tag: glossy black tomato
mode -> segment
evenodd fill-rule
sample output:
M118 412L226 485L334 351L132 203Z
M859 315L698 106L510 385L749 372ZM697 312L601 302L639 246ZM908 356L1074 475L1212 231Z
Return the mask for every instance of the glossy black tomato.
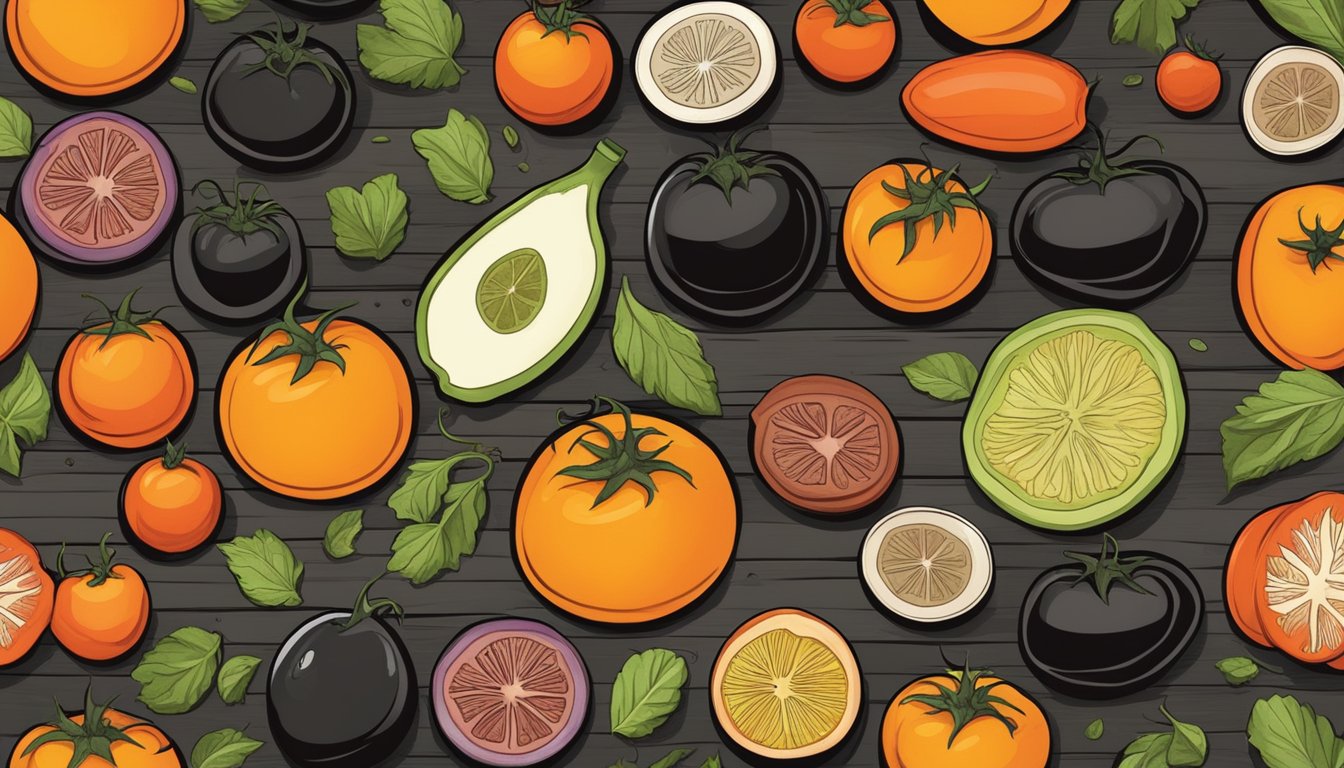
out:
M311 19L330 20L349 17L362 12L373 4L374 0L276 0L277 4L294 13Z

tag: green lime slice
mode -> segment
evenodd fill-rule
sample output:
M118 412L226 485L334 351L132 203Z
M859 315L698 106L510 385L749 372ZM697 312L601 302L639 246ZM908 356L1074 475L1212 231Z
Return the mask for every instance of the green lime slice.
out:
M481 318L490 329L501 334L511 334L521 331L535 320L545 302L548 282L545 262L539 252L529 247L513 251L492 264L482 277L476 292L476 305Z

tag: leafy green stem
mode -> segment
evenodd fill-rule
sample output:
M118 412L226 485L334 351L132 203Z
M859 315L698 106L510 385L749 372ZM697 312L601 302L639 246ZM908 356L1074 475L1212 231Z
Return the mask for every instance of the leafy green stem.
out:
M1096 184L1102 194L1110 182L1124 177L1152 175L1152 171L1134 166L1131 161L1125 161L1121 159L1138 141L1148 140L1158 145L1159 150L1163 149L1162 143L1152 136L1142 135L1134 137L1119 150L1108 154L1106 150L1106 136L1095 124L1088 124L1096 137L1097 145L1092 155L1079 157L1077 169L1058 172L1051 175L1055 178L1063 179L1077 185Z
M235 180L232 199L215 180L205 179L193 186L193 193L203 196L208 192L218 201L211 205L198 207L195 212L197 217L192 227L192 235L208 224L215 224L226 227L230 232L243 237L264 229L279 239L284 236L276 220L288 212L270 197L258 201L258 195L268 195L264 185L258 182L248 182L252 185L249 196L244 197L242 191L243 180Z
M731 205L732 191L736 188L748 189L751 179L761 176L779 175L778 171L764 162L770 154L740 148L741 142L758 129L735 132L724 145L708 142L711 148L710 152L695 154L690 157L700 165L689 183L709 183L718 187Z
M62 580L69 577L92 574L93 578L88 583L88 587L97 587L102 585L110 579L118 579L123 578L113 571L114 559L116 550L108 547L107 542L111 535L110 532L103 535L98 546L99 558L96 562L93 558L86 557L89 568L72 571L66 571L64 560L66 545L63 541L58 554L58 574Z
M135 311L132 306L133 299L140 288L136 288L126 295L115 310L100 299L90 294L81 294L83 298L89 299L99 304L105 314L95 322L81 331L84 335L94 336L99 335L106 337L99 346L100 350L105 347L114 336L129 334L134 334L153 341L153 337L141 327L145 324L154 321L162 308L149 312ZM91 314L88 320L92 322L94 315Z
M341 632L348 631L367 619L388 613L394 614L400 620L404 615L404 609L395 601L389 598L376 598L370 599L369 594L372 588L382 577L386 572L377 575L365 584L358 595L350 616L341 626Z
M71 745L73 752L66 768L78 768L95 756L110 765L115 765L110 747L115 743L123 742L142 747L122 729L112 725L106 714L115 698L99 704L93 702L91 686L86 690L82 723L76 723L56 703L56 718L50 724L55 729L36 737L25 749L21 756L27 757L46 744L63 742Z
M343 72L331 66L306 47L311 24L296 22L291 30L286 29L284 20L277 14L275 25L250 33L245 36L260 48L264 55L263 60L244 68L243 77L265 70L288 81L293 72L301 66L309 66L318 70L329 84L335 84L338 79L343 86L348 86Z
M824 0L835 12L837 17L834 26L852 25L858 27L863 27L873 23L882 22L891 20L889 16L869 12L864 9L872 4L873 0Z
M904 206L881 217L872 226L869 233L870 243L883 228L902 223L904 230L904 244L902 253L897 263L901 263L916 248L918 224L925 220L933 220L934 238L938 237L945 222L955 230L958 208L969 209L981 214L983 210L977 198L989 185L992 175L976 186L960 191L954 189L953 184L961 185L958 175L959 163L944 171L937 171L926 157L924 166L917 174L911 175L909 163L898 164L904 177L903 186L899 188L884 180L882 184L883 189L894 198L905 202Z
M665 433L653 427L634 428L631 410L623 404L609 397L597 396L594 405L606 404L612 412L620 415L624 423L622 434L619 438L607 427L591 417L581 422L589 428L581 433L568 450L571 454L576 448L583 448L596 459L590 464L572 465L561 470L556 474L582 480L602 482L603 486L596 495L591 507L595 509L631 481L645 490L646 506L651 505L658 490L652 475L659 472L675 474L693 486L694 482L690 473L673 463L657 458L673 444L671 440L652 450L645 450L640 444L649 437L666 437ZM588 437L595 434L603 437L604 445L593 442Z
M1082 570L1074 584L1089 580L1103 602L1108 604L1110 591L1116 583L1121 584L1141 594L1150 594L1133 578L1133 572L1150 558L1140 556L1132 557L1121 557L1119 544L1111 534L1107 533L1103 535L1103 543L1100 555L1096 557L1078 552L1065 552L1065 556L1082 564Z
M296 356L300 358L290 384L296 384L311 372L318 362L327 362L337 366L341 372L345 373L345 362L339 351L346 345L332 343L325 338L326 330L340 312L353 307L356 303L350 303L324 312L318 316L315 327L310 331L295 319L295 311L299 300L306 292L306 281L295 294L286 308L283 318L262 330L249 353L254 353L263 341L274 333L283 331L290 338L287 344L278 344L252 365L262 366L287 356Z
M929 714L946 713L952 715L953 727L948 739L948 748L952 746L960 732L973 721L985 717L1000 721L1012 735L1017 729L1017 723L998 708L1002 707L1023 714L1022 710L1001 697L993 695L993 689L1007 683L1000 681L984 685L977 685L980 679L992 674L987 670L970 668L968 662L961 671L948 672L946 676L954 685L948 686L935 682L931 683L937 690L938 694L916 694L905 697L901 703L920 703L932 709Z
M1330 270L1329 259L1344 261L1344 257L1334 251L1344 244L1344 218L1342 218L1339 225L1333 228L1328 228L1323 225L1320 213L1315 216L1315 227L1309 227L1302 218L1303 209L1299 207L1298 216L1299 226L1305 236L1304 240L1290 240L1280 237L1279 242L1285 246L1305 253L1310 267L1313 273L1323 264Z

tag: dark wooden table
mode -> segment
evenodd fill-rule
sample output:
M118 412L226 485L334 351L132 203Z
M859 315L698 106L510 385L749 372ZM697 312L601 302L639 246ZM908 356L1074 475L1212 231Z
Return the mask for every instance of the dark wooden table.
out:
M1224 488L1218 427L1240 398L1278 370L1242 333L1230 293L1236 235L1253 204L1283 186L1341 176L1341 149L1306 165L1270 161L1250 147L1238 124L1237 95L1255 59L1281 41L1243 0L1204 0L1185 29L1226 54L1227 95L1206 118L1182 122L1160 106L1152 85L1156 58L1135 47L1109 45L1109 18L1117 0L1080 0L1061 27L1032 47L1066 59L1100 82L1090 114L1120 138L1151 132L1203 184L1211 221L1202 252L1177 286L1138 311L1174 350L1188 384L1191 416L1185 453L1171 480L1143 511L1112 530L1122 542L1173 554L1195 571L1209 602L1205 628L1180 665L1157 687L1118 701L1092 704L1051 694L1025 670L1014 636L1025 587L1062 551L1094 543L1030 530L995 509L966 477L959 442L963 405L938 403L910 389L899 367L933 351L960 350L979 364L1004 333L1063 304L1028 283L1008 256L1004 228L1017 195L1034 177L1071 163L1066 155L1028 161L992 160L930 145L935 160L961 163L967 179L997 173L984 200L999 222L1000 242L992 290L970 311L934 327L906 327L870 314L845 290L833 266L788 312L750 330L726 330L691 321L719 373L725 417L694 420L727 454L742 488L744 525L737 559L725 581L692 615L654 632L603 631L571 622L538 603L521 581L510 558L507 510L524 462L553 424L554 411L601 392L632 402L648 403L615 363L609 340L613 302L570 361L514 403L454 408L453 431L500 447L505 459L491 483L491 506L478 551L460 569L418 589L394 577L383 588L409 611L403 629L422 682L449 638L469 622L503 614L546 619L575 641L593 673L595 696L590 731L564 764L600 768L624 757L647 765L674 746L695 747L701 760L718 750L735 765L714 730L705 686L720 642L743 620L762 610L793 604L833 622L855 645L867 684L862 726L834 765L875 766L881 716L890 697L908 680L966 656L1013 679L1041 699L1057 727L1059 763L1070 768L1101 768L1138 732L1151 729L1160 703L1210 732L1211 767L1252 766L1243 729L1255 698L1292 690L1344 726L1338 677L1295 667L1267 651L1252 654L1286 670L1234 690L1212 664L1249 650L1227 625L1220 583L1226 548L1247 517L1272 504L1341 485L1344 452L1228 494ZM316 170L285 176L260 175L234 163L203 133L198 98L164 85L117 106L156 127L175 153L187 186L203 179L259 178L299 218L310 247L314 306L359 301L353 313L383 329L414 362L413 307L425 272L464 231L514 196L583 162L598 137L609 135L630 151L602 206L616 270L648 304L664 308L647 274L640 235L651 188L666 165L703 145L691 134L666 130L644 111L628 82L609 121L581 137L549 138L522 128L523 154L510 154L496 131L511 119L495 97L490 69L495 38L522 4L500 0L454 0L467 25L460 59L470 72L456 91L410 91L369 81L356 62L355 20L323 25L312 33L345 52L355 73L360 104L355 133L339 156ZM931 504L957 511L981 527L994 546L998 572L991 604L970 622L953 630L917 632L898 626L873 609L857 581L855 558L864 532L879 516L831 525L787 510L753 477L747 453L747 414L760 395L783 378L810 371L850 376L878 392L896 414L904 434L905 471L882 509ZM384 505L389 489L337 510L291 503L260 492L234 473L219 452L210 418L219 368L238 340L173 307L164 316L185 333L199 361L203 392L186 438L193 452L221 475L229 501L224 537L269 528L288 541L307 567L301 608L263 611L245 601L216 550L184 564L154 565L119 547L153 584L155 639L187 624L222 632L228 653L251 653L269 662L279 641L307 615L349 605L362 583L381 569L397 523ZM899 90L916 69L948 55L923 29L912 1L899 0L900 63L883 82L860 94L832 92L805 78L786 49L797 0L759 0L755 4L786 43L782 90L753 143L790 152L808 164L827 192L835 220L849 187L870 168L893 156L915 156L925 139L899 111ZM107 455L85 449L53 418L50 438L24 456L22 479L0 478L0 522L34 540L51 566L60 542L89 546L116 526L116 495L124 474L146 456ZM127 675L140 656L107 668L77 663L47 639L28 661L0 673L0 756L29 724L48 719L53 698L74 707L88 683L135 711L137 686ZM116 298L139 286L142 305L178 304L165 257L106 277L73 277L44 264L40 315L26 347L49 378L59 351L90 308L81 292ZM385 263L369 265L344 259L334 250L324 192L395 170L412 202L410 231L402 248ZM629 653L657 646L675 649L691 662L684 707L667 726L637 745L607 735L610 684ZM440 195L409 140L413 129L441 125L450 106L479 116L493 132L496 201L479 208ZM214 695L189 715L156 718L187 749L206 731L229 725L267 742L262 673L242 706L226 707ZM176 73L202 84L213 57L232 37L273 20L261 1L231 22L211 26L193 11L189 44ZM329 562L320 546L330 516L348 506L365 506L367 529L353 561ZM0 63L0 92L32 113L38 132L78 109L38 96L6 59ZM607 0L595 6L628 54L638 32L665 0ZM417 728L394 765L452 765L421 699ZM439 458L445 447L435 436L436 390L418 362L414 366L422 406L415 454ZM285 764L270 745L248 761L255 768ZM1082 731L1097 716L1106 719L1105 737L1088 742ZM0 171L6 194L21 163L5 162ZM1121 86L1129 72L1146 76L1142 88ZM0 367L0 382L13 375L18 357ZM1187 346L1193 336L1209 344L1202 354Z

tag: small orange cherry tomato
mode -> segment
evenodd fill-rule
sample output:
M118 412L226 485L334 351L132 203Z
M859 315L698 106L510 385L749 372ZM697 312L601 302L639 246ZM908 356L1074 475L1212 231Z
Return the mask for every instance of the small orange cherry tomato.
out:
M24 659L51 622L56 588L51 578L43 567L39 553L27 540L11 530L0 528L0 604L4 609L0 614L0 669Z
M612 40L606 28L594 19L576 11L571 0L548 6L533 0L533 8L514 19L502 34L496 50L494 68L497 91L505 106L521 119L538 126L555 127L570 125L588 118L602 106L612 86L616 65Z
M138 450L161 442L180 427L195 402L196 378L193 359L184 340L168 325L153 315L132 310L133 290L114 311L105 305L109 319L78 332L63 349L56 373L57 406L69 426L92 441L117 449Z
M140 573L128 565L113 563L114 550L107 547L108 533L99 543L99 560L88 559L89 569L67 573L64 569L64 545L58 563L62 580L57 589L51 629L59 644L74 656L87 661L100 662L118 659L133 650L143 637L149 621L151 602L147 585Z
M128 539L154 554L171 557L192 553L212 540L222 521L222 492L220 482L214 472L197 460L186 457L185 449L168 442L164 456L144 462L129 475L121 490L121 520Z
M1212 107L1221 94L1223 86L1223 75L1217 62L1218 56L1197 45L1188 35L1185 40L1187 49L1170 53L1160 63L1157 74L1156 83L1159 96L1169 108L1184 115L1197 115Z
M859 83L880 73L891 61L897 43L897 26L894 15L884 0L806 0L796 16L794 29L795 41L802 59L820 76L833 82L845 84Z

